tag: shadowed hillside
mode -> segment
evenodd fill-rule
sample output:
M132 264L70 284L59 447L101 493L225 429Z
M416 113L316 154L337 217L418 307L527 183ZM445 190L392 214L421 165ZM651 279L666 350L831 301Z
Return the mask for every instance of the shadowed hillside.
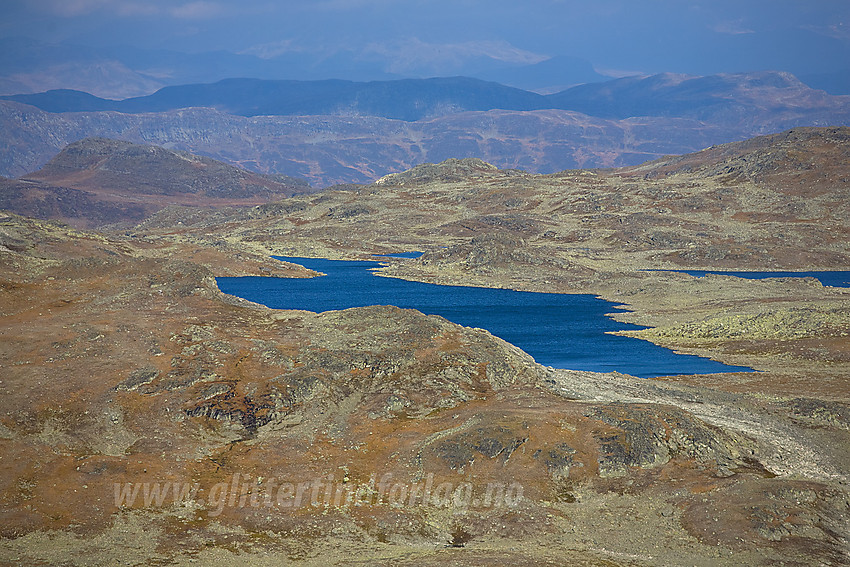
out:
M100 138L88 138L69 145L45 165L42 169L17 180L4 180L0 208L40 218L61 219L79 226L92 226L120 222L139 222L146 216L168 205L191 205L205 207L217 207L258 204L313 190L305 181L283 176L270 176L247 171L208 158L158 147Z

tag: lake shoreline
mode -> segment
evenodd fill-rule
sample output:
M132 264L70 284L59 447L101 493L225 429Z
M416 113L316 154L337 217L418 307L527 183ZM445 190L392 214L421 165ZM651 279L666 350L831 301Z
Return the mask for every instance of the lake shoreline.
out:
M612 315L619 321L647 327L642 331L627 331L623 333L681 353L709 358L728 364L752 368L759 372L659 377L654 379L702 385L738 392L758 391L773 395L792 396L815 384L826 399L847 400L845 376L850 375L850 347L841 335L841 328L850 326L850 314L845 309L850 296L847 288L825 287L815 280L806 277L755 280L719 275L698 278L675 270L609 272L586 279L559 281L545 276L530 278L523 265L484 274L458 270L453 264L422 267L418 261L391 261L379 272L381 276L452 285L465 284L557 293L588 293L622 307L626 310ZM781 335L748 340L744 333L734 336L718 333L712 337L677 336L669 330L730 315L738 315L756 319L776 312L781 317L795 313L827 314L826 336L821 337L816 329L809 330L804 336ZM777 350L794 354L790 356L776 356Z
M326 275L321 278L306 280L251 278L217 278L218 286L223 292L277 309L291 309L321 312L373 305L390 305L442 316L454 323L473 328L482 328L524 350L543 366L597 372L618 372L644 378L665 376L754 371L749 366L726 365L710 359L676 352L645 341L636 341L625 331L641 331L643 327L618 320L624 307L589 294L528 292L476 286L444 285L400 279L376 278L385 264L377 261L273 256L279 260Z

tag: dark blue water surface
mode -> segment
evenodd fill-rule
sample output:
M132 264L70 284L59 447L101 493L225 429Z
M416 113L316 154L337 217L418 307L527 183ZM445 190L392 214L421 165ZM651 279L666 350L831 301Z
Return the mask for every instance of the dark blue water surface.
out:
M823 286L838 287L850 287L850 271L825 271L791 272L784 271L768 272L728 271L677 270L653 270L656 271L671 271L688 274L700 278L708 274L725 275L749 279L763 279L779 277L813 277L819 280Z
M520 292L511 290L429 284L375 276L370 270L381 266L380 262L277 257L326 274L316 278L217 277L219 288L224 292L278 309L297 309L318 312L374 305L393 305L438 315L460 325L483 328L495 335L521 348L541 364L561 368L603 372L616 371L642 377L752 370L744 367L729 366L705 358L678 354L643 340L610 335L605 332L642 328L613 321L605 314L618 310L615 304L587 295Z

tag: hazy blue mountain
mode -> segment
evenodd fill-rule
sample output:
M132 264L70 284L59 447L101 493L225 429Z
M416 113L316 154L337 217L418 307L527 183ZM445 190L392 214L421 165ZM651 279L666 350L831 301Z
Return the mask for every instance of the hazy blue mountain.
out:
M85 137L99 136L186 150L266 173L280 173L306 178L316 186L373 180L385 174L452 157L477 157L496 165L546 173L576 167L631 165L667 154L692 152L707 146L800 127L850 125L850 98L812 89L785 72L759 73L697 77L668 74L581 85L547 96L470 78L389 81L364 83L337 80L307 82L234 79L217 83L167 87L150 96L114 101L67 91L8 97L19 102L0 102L0 131L4 131L4 143L0 150L0 175L19 176L42 166L66 144Z
M451 157L476 157L503 168L517 168L545 174L565 169L633 165L666 155L693 152L712 145L809 125L850 125L850 103L821 93L825 99L815 99L815 105L762 110L742 106L746 119L739 117L718 123L678 117L646 117L617 120L597 118L565 110L510 111L502 110L456 113L432 119L410 122L370 116L237 116L212 109L177 110L159 113L127 114L111 112L46 113L34 107L0 100L0 131L4 131L4 144L0 145L0 175L20 176L40 168L67 144L84 137L101 136L189 151L265 173L279 173L308 179L315 188L338 183L365 182L424 163L436 163Z
M196 84L165 87L150 95L117 101L100 98L76 91L57 90L34 94L4 96L0 98L31 105L50 112L93 111L117 111L125 113L161 112L192 107L208 107L239 116L360 115L412 121L468 111L557 109L574 111L591 116L612 119L646 116L679 117L729 124L742 120L752 123L772 121L771 115L794 107L804 114L814 111L829 125L832 110L846 107L850 100L813 90L790 74L779 71L698 77L670 74L626 78L580 85L546 96L492 82L464 77L363 82L336 80L310 81L276 81L256 79L228 79L210 84Z
M0 99L9 100L31 105L47 112L55 113L97 111L114 110L119 101L101 98L85 92L69 89L56 89L40 93L21 95L11 95L0 97Z
M760 72L756 73L724 74L700 77L671 74L661 74L648 77L629 77L602 83L580 85L546 97L552 107L571 110L598 117L617 119L639 116L672 116L693 118L710 121L730 121L756 113L763 115L765 111L778 111L791 107L817 108L821 102L832 100L834 104L845 105L850 99L833 99L808 87L791 74L782 72Z
M135 71L119 59L94 48L75 45L46 43L24 38L0 38L0 94L31 93L60 88L78 90L113 98L124 98L154 91L168 83L160 78Z
M5 96L0 98L28 104L50 112L103 111L111 110L127 113L158 112L191 107L210 107L232 114L244 116L271 115L332 115L347 114L377 116L408 121L466 111L498 109L513 110L533 110L546 107L546 98L538 94L494 83L463 77L426 79L410 79L361 83L339 80L311 81L274 81L255 79L228 79L211 84L184 85L164 88L151 95L116 101L96 97L75 91L57 90L34 94Z
M0 73L5 75L30 71L34 68L58 65L73 62L95 63L104 59L98 50L90 47L50 44L26 38L15 37L11 38L0 38Z
M217 51L186 53L170 50L125 46L91 47L65 43L49 43L21 37L0 38L0 95L28 94L53 90L78 90L109 99L120 99L151 94L163 87L201 83L213 83L227 78L240 77L274 80L298 80L307 81L337 79L362 82L443 76L468 76L528 89L562 87L590 81L604 80L587 61L572 57L557 56L538 63L525 63L500 60L496 54L466 54L451 58L452 64L442 70L424 58L419 64L414 60L399 68L396 59L403 56L390 50L381 52L350 48L330 52L274 49L270 52L244 53Z
M231 77L250 77L266 79L317 80L331 77L354 80L387 80L401 77L383 71L379 61L356 60L353 54L345 53L323 58L300 53L284 53L271 58L220 51L186 53L163 49L148 49L130 46L102 47L98 48L65 43L49 43L20 37L0 38L0 94L27 94L53 90L79 90L110 99L122 99L150 94L165 86L199 83L210 83Z

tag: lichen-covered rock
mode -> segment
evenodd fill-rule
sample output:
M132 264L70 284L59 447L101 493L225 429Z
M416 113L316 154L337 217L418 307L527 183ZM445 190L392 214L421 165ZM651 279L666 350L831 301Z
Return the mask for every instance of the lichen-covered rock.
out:
M397 186L438 181L444 182L459 181L464 181L474 178L483 174L497 172L498 168L477 158L465 158L459 159L451 158L438 164L421 164L405 172L387 175L376 181L375 185Z
M497 426L481 427L449 437L439 443L434 450L437 457L445 461L450 469L462 472L464 467L478 458L494 459L504 465L515 451L528 440L528 434L515 427Z
M650 468L660 466L677 457L697 461L716 468L721 474L727 474L730 468L744 464L742 451L745 447L745 440L707 424L682 409L668 406L637 404L612 404L595 408L586 413L587 417L601 421L614 429L601 429L596 436L599 449L599 472L602 477L626 475L631 467Z

